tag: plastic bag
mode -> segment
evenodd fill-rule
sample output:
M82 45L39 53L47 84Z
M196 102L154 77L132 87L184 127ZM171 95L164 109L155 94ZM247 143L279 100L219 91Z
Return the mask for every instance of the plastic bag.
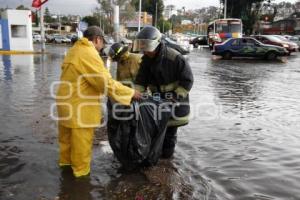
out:
M108 137L110 145L116 157L126 169L134 169L143 166L156 165L161 154L163 142L165 137L165 132L171 113L168 103L151 99L147 99L139 102L133 102L130 107L109 103L108 110Z

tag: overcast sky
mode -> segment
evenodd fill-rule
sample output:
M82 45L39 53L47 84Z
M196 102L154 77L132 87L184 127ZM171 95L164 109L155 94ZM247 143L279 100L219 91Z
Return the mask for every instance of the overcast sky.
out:
M87 15L91 13L93 9L97 6L96 0L49 0L46 4L47 7L49 7L51 13L60 14L72 14ZM165 4L166 5L171 4L176 5L177 8L181 8L184 6L188 9L194 9L212 5L215 6L219 6L219 0L164 0ZM6 7L14 8L19 5L22 4L26 6L27 7L31 7L32 0L0 0L0 6L5 8ZM284 0L286 1L294 3L297 0ZM279 2L284 1L282 0L275 0L275 2Z

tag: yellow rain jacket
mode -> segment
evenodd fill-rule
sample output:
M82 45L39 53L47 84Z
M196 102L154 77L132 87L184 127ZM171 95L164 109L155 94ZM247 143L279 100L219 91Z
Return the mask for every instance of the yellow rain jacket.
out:
M57 108L60 125L70 128L90 128L99 126L102 117L100 100L103 95L107 95L116 101L124 105L129 105L134 94L134 90L125 86L118 82L112 79L111 75L108 70L104 66L104 64L93 44L87 39L87 38L83 38L78 41L75 44L69 51L66 56L62 65L61 82L57 94Z
M140 66L141 60L142 55L138 54L130 53L127 51L120 59L118 63L117 70L117 80L120 81L129 81L134 82L136 76L138 72Z

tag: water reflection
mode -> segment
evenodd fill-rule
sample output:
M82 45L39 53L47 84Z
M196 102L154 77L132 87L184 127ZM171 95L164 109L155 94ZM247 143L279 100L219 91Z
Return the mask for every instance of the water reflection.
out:
M60 185L59 191L60 190L58 194L59 200L91 200L93 199L91 193L94 187L91 183L91 179L89 176L78 179L74 178L71 168L67 169L65 169L61 171Z
M208 70L209 78L213 85L216 93L219 98L226 103L233 105L238 105L241 103L257 100L262 90L263 85L261 83L259 79L266 76L261 73L265 73L259 70L259 73L255 73L255 68L252 66L247 66L243 67L237 66L234 64L211 63L213 64Z
M4 79L7 81L12 80L12 71L11 56L5 55L3 55L2 58L4 70Z

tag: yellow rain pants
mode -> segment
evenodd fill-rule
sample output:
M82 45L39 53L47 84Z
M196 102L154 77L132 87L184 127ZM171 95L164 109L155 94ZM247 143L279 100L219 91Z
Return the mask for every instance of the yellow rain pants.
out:
M88 175L90 172L90 165L92 154L92 149L94 134L94 128L69 128L59 125L59 143L60 151L59 160L59 164L61 167L71 165L74 175L77 177Z

